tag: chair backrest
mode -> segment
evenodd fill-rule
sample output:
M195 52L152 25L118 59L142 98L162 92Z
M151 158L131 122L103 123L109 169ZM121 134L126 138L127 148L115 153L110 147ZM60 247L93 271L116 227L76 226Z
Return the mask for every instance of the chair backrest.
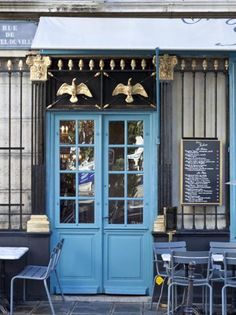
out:
M227 281L227 277L229 276L231 280L233 278L236 283L236 275L235 277L236 269L236 252L234 251L235 252L230 251L226 251L225 253L224 251L224 276L225 284ZM230 269L232 272L233 273L229 273Z
M47 267L47 271L45 277L46 278L48 278L52 272L56 269L60 256L64 242L64 239L63 239L59 241L53 249L51 253L49 262Z
M62 239L57 243L56 248L58 249L57 254L57 255L55 263L55 269L57 265L61 254L62 248L64 243L64 239Z
M209 260L209 252L207 251L185 251L187 252L172 251L172 255L171 258L175 264L188 264L192 261L194 261L196 265L197 264L208 264Z
M186 251L186 242L184 241L178 241L174 242L155 242L153 243L153 247L154 255L156 254L160 254L158 255L165 253L165 254L170 253L174 250L179 251Z
M210 242L210 252L214 254L222 254L227 251L228 252L233 251L231 252L236 251L236 243L234 242Z
M157 274L164 274L166 270L166 268L163 263L163 261L161 255L164 254L171 254L173 250L184 251L186 251L186 242L184 241L178 241L174 242L154 242L153 245L154 260Z
M195 274L199 272L199 267L201 268L202 272L202 276L205 278L209 278L210 260L210 253L207 251L184 251L186 252L180 251L172 251L171 258L171 265L170 263L171 269L171 276L175 278L176 267L177 265L179 270L181 265L182 267L183 265L183 269L186 269L186 265L190 265L188 264L192 262L195 264Z

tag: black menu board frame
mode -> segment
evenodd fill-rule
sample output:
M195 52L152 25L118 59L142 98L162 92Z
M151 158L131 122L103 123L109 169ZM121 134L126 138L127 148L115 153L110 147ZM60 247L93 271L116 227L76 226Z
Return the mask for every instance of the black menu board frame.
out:
M180 177L181 183L180 187L181 191L181 205L222 205L222 143L219 139L199 138L187 138L181 140L181 175Z

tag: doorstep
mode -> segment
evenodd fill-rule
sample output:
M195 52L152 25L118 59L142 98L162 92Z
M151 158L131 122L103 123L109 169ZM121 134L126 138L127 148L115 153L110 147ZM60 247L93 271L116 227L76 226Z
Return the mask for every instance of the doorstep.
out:
M104 295L100 294L102 295L65 295L66 301L71 301L90 302L107 302L136 303L150 303L151 301L151 297L149 296L138 296L108 295ZM52 295L52 299L56 301L59 300L60 302L62 296L58 295Z

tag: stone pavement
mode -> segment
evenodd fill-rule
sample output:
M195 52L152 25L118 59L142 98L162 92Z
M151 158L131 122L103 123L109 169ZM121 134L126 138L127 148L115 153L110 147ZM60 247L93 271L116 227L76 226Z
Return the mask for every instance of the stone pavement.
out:
M64 303L59 296L53 296L53 303L56 315L166 315L166 308L160 308L157 313L156 307L156 303L153 303L152 309L150 309L150 297L140 297L104 296L69 296L65 295L66 300ZM25 303L19 302L15 302L14 315L51 315L51 310L47 301L26 301ZM214 305L214 310L214 314L221 315L221 305Z
M96 301L68 301L64 302L58 301L54 301L53 303L55 310L56 315L120 315L165 315L165 310L160 310L157 314L156 308L154 303L152 311L150 309L150 303L142 302L112 302L102 301L104 302ZM23 304L19 303L15 304L14 315L51 315L49 304L44 301L42 302L26 302Z

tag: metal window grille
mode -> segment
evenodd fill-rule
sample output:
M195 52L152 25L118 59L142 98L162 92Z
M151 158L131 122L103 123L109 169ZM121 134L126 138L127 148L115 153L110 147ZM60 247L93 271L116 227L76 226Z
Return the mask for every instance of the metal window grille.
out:
M223 182L226 182L228 178L228 121L228 60L211 58L198 58L194 59L190 58L179 58L179 63L175 71L174 82L163 82L160 87L161 101L161 139L159 165L159 181L160 185L159 192L159 207L178 206L177 219L177 224L178 230L198 230L202 231L211 230L226 230L229 225L228 218L229 200L227 187L223 186L223 206L184 206L180 204L180 141L184 138L216 138L222 141L223 145Z
M31 105L31 84L29 78L29 72L24 59L15 58L11 59L1 58L0 63L0 148L0 229L5 230L24 230L26 226L26 222L31 214L31 173L32 155L31 132L32 128Z

